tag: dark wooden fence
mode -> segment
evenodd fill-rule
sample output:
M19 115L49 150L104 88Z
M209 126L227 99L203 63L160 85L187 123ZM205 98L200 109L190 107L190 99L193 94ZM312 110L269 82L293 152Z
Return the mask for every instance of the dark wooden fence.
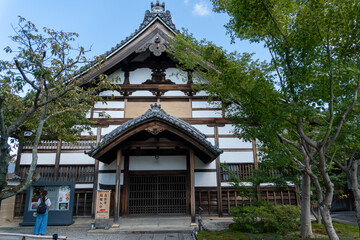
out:
M39 181L50 182L55 181L55 175L57 173L57 181L69 181L79 183L93 183L94 181L95 169L94 165L73 165L59 166L59 172L55 173L55 166L53 165L37 165L35 172L40 174L40 178ZM30 167L29 165L21 165L18 173L17 173L20 177L24 179L27 175Z
M251 202L258 198L258 197L263 200L273 202L277 204L287 204L296 206L300 204L300 200L298 195L294 187L290 187L286 189L277 189L273 187L260 187L260 194L256 197L243 197L238 194L238 190L233 188L228 187L226 188L222 188L222 210L223 214L230 214L231 207L240 206L251 205ZM218 205L217 188L196 188L196 209L201 206L204 210L204 214L218 214Z

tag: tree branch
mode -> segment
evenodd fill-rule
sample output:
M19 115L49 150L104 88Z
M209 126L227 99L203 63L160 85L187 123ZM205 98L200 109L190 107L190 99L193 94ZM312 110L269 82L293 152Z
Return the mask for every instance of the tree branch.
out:
M349 112L353 109L357 102L358 94L358 92L360 88L360 76L358 76L358 80L356 88L355 88L353 100L351 104L347 110L346 108L346 110L341 117L341 119L336 131L336 132L332 138L325 144L325 150L327 150L336 139L339 135L343 125L345 122L347 116Z
M25 81L31 85L32 87L38 91L40 91L40 88L37 87L34 83L35 82L30 81L27 77L20 65L20 64L17 59L18 58L14 58L15 63L17 68Z

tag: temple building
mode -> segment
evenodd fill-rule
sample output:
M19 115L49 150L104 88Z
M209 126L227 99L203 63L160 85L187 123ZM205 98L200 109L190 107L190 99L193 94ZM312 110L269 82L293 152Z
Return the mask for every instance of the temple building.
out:
M239 205L252 200L241 197L229 182L229 178L219 164L227 162L229 169L242 179L252 174L253 169L258 168L258 152L255 139L251 142L247 142L233 135L231 122L225 118L221 102L217 101L209 102L206 92L196 92L192 86L192 73L182 71L177 68L177 61L166 51L169 47L168 42L178 31L173 23L170 11L165 10L165 3L151 3L151 9L145 12L144 20L133 33L105 54L107 60L98 70L84 73L84 86L101 74L106 74L111 78L120 77L120 91L104 90L98 94L108 99L106 104L96 103L87 117L96 123L92 128L92 134L84 133L77 145L60 140L42 141L39 147L37 172L41 174L41 182L75 182L75 189L73 213L74 217L90 217L94 215L96 194L97 190L112 190L110 204L110 215L117 222L119 217L153 215L189 215L194 223L198 207L202 207L205 214L229 215L231 206ZM279 203L297 205L299 200L294 188L276 192L272 186L263 186L260 198ZM15 173L21 177L25 177L31 162L31 145L20 144ZM22 217L25 210L25 193L17 195L14 208L15 217Z

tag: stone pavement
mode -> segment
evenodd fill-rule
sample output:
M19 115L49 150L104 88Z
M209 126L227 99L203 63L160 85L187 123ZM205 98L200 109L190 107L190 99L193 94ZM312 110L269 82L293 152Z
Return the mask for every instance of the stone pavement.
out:
M78 240L113 240L117 239L122 240L172 240L179 239L190 240L193 227L190 227L190 217L132 217L120 218L120 228L111 228L108 230L102 229L90 230L91 223L94 222L89 218L78 218L74 219L74 224L67 226L48 226L47 231L47 235L52 235L56 233L60 236L67 236L69 240L75 239ZM226 229L233 221L229 218L203 217L203 220L206 226L211 230L219 230ZM0 232L31 234L33 230L33 227L25 226L19 226L19 221L12 224L4 226L0 226ZM0 239L13 240L18 240L18 237L7 237L5 238L0 236Z

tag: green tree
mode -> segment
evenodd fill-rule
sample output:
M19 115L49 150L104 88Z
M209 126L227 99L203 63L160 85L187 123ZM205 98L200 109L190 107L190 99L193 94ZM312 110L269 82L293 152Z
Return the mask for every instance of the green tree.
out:
M39 143L42 139L61 139L67 141L75 141L82 131L89 129L92 122L86 118L86 114L91 108L95 102L105 100L94 94L103 88L117 89L106 76L100 76L91 83L85 82L83 73L91 71L89 60L85 56L86 50L82 47L75 47L71 45L79 34L75 33L68 33L47 28L42 29L43 33L39 33L34 24L20 17L19 23L15 30L16 35L10 38L19 46L14 52L10 47L5 48L5 51L14 55L14 61L0 61L0 187L0 200L12 196L25 189L39 177L34 174L37 163L37 151ZM26 179L16 187L7 186L6 178L10 147L7 140L10 136L23 141L29 141L32 145L32 162ZM91 65L97 67L101 65L103 58L95 58ZM27 136L24 136L25 131Z
M271 148L280 142L282 146L280 160L294 162L302 175L302 195L301 234L304 239L312 236L310 217L310 187L312 183L315 188L315 194L329 239L339 239L333 227L329 211L331 207L334 190L334 184L330 177L333 163L327 156L331 147L342 131L344 124L352 120L353 110L357 105L360 82L359 52L360 30L359 25L360 3L352 0L311 1L241 0L212 0L215 12L226 12L231 18L226 27L233 38L264 43L272 57L270 65L251 60L250 54L230 54L211 43L195 41L189 36L175 38L173 45L174 55L185 69L195 69L201 80L208 83L200 86L208 91L212 97L216 97L224 103L226 115L231 119L240 135L250 140L255 137L260 140L262 149L268 152L281 150L277 148Z

